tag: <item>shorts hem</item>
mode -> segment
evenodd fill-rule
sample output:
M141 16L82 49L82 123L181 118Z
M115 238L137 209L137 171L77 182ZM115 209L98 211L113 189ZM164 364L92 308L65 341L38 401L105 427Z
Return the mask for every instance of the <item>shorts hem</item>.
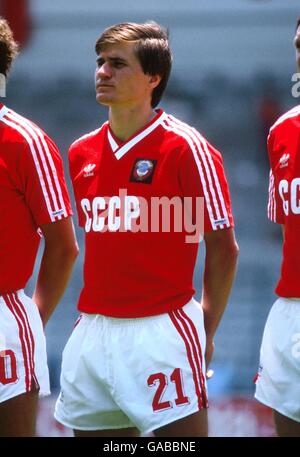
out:
M39 398L43 398L51 395L51 391L49 390L47 391L45 391L39 392Z
M90 426L92 427L85 426L87 427L75 425L62 419L55 413L54 416L55 420L62 424L63 425L71 429L86 431L106 430L110 430L130 428L134 427L137 428L134 424L122 425L102 427L104 426Z
M197 409L193 411L189 411L188 413L181 416L161 423L157 426L154 428L139 428L142 434L147 434L153 432L158 429L177 421L196 413L204 409L208 410L206 409L209 409L204 407L201 408L197 407Z
M0 399L0 404L5 402L11 399L24 394L26 393L30 393L32 391L27 392L26 389L24 389L17 393L13 393L4 397L3 399ZM44 392L39 391L39 398L42 398L51 395L51 393L48 389L48 391L42 391Z
M298 416L297 418L282 409L277 407L273 405L265 399L255 394L254 396L256 400L268 407L274 410L288 418L292 420L300 423L300 419Z

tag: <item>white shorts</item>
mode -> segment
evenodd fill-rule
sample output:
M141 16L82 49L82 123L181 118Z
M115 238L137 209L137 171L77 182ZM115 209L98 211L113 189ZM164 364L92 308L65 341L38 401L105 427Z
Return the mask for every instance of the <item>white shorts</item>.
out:
M41 319L36 304L25 294L23 290L18 291L0 296L0 403L24 393L31 391L34 387L38 388L41 396L50 395L49 382L49 376L47 364L46 343Z
M255 398L285 416L296 421L300 422L300 301L291 299L279 298L273 305L270 312L265 326L260 354L260 361L256 384Z
M75 327L63 353L61 381L61 392L57 401L55 411L55 418L68 427L81 430L97 430L136 427L143 433L147 433L186 416L190 415L207 406L204 353L205 349L205 337L202 307L193 299L182 308L162 315L134 319L112 318L99 315L84 314Z

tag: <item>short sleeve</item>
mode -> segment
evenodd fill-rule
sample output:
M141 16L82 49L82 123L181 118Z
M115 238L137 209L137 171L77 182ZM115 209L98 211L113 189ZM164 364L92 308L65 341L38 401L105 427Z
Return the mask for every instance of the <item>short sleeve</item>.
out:
M80 147L79 149L76 142L70 146L68 154L69 171L74 195L77 214L78 224L82 229L85 225L85 214L83 210L80 205L81 200L80 193L80 186L77 184L78 174L82 168L83 162L82 154L80 154Z
M232 227L234 226L229 191L222 160L221 154L198 133L193 135L193 142L190 138L187 149L181 154L179 171L180 177L180 183L183 195L202 199L203 204L204 232ZM193 210L193 219L195 219L195 213Z
M274 169L273 164L272 158L274 154L274 136L272 132L268 135L267 144L270 166L269 181L268 196L267 215L269 219L273 222L280 224L284 224L285 218L284 212L283 210L282 201L278 192L278 187L276 183L277 181L277 177Z
M31 135L26 134L24 143L18 145L21 150L19 156L18 171L19 183L20 189L31 212L34 220L37 226L57 221L72 215L72 211L64 175L63 163L57 147L49 137L37 127L33 127L30 131Z

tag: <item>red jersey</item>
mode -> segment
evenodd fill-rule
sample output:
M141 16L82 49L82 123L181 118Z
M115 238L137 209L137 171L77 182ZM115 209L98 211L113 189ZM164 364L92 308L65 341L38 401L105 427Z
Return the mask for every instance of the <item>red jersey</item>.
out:
M282 261L280 278L275 291L279 296L286 297L300 297L300 240L299 236L300 232L300 105L280 117L276 123L271 127L268 139L268 149L270 164L270 173L268 215L270 220L279 224L284 224L285 230Z
M41 225L60 220L72 214L68 195L64 179L62 160L55 145L44 132L33 123L6 107L0 104L0 243L0 295L9 292L24 288L32 273L40 239L38 229Z
M164 313L182 306L194 295L193 276L199 242L187 242L187 229L174 226L182 221L182 213L175 220L176 204L198 196L204 204L200 223L204 222L204 231L224 229L233 225L228 188L223 168L221 155L194 129L159 110L154 119L124 143L116 140L107 122L97 130L84 136L72 144L69 151L70 173L73 185L80 226L85 230L84 286L80 296L78 307L80 311L118 317L140 317ZM158 220L161 213L170 202L177 202L171 209L171 222L167 230L163 225L166 221ZM195 207L190 207L190 216L193 221L197 216ZM157 202L163 200L160 210L156 214Z

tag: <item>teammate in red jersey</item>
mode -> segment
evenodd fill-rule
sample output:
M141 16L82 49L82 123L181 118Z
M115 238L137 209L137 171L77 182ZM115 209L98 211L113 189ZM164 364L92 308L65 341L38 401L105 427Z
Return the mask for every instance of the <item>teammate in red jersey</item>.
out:
M43 329L60 298L66 286L77 252L77 246L71 219L71 208L64 178L62 161L55 145L43 131L33 123L0 103L0 278L0 436L34 436L38 394L45 395L49 394L49 378L47 365L45 339ZM0 68L2 89L11 64L17 53L17 47L7 22L0 17ZM43 234L45 246L33 298L26 296L23 290L32 273L40 239Z
M73 143L69 151L70 169L80 226L85 230L84 284L78 306L82 314L66 346L63 357L60 395L56 405L55 417L62 423L74 429L75 436L131 436L152 431L156 436L207 436L207 401L204 352L206 346L206 367L210 361L213 351L213 338L228 299L236 267L237 247L234 235L229 194L220 154L196 130L155 107L159 103L169 77L172 59L166 31L157 24L150 22L145 24L123 23L107 28L96 43L97 63L95 78L97 102L109 107L109 120L97 130L86 135ZM200 306L194 299L193 276L198 246L201 222L205 231L206 256L202 302Z
M279 118L271 128L268 138L268 149L270 165L270 175L268 216L270 220L282 225L283 241L282 261L280 278L275 291L279 297L273 305L269 314L264 331L260 355L260 362L256 385L255 397L260 401L273 409L274 420L278 436L300 436L300 283L299 279L300 269L300 246L299 242L300 224L300 201L299 197L300 183L300 104ZM299 72L300 70L300 18L299 18L294 42L296 49L296 56Z

